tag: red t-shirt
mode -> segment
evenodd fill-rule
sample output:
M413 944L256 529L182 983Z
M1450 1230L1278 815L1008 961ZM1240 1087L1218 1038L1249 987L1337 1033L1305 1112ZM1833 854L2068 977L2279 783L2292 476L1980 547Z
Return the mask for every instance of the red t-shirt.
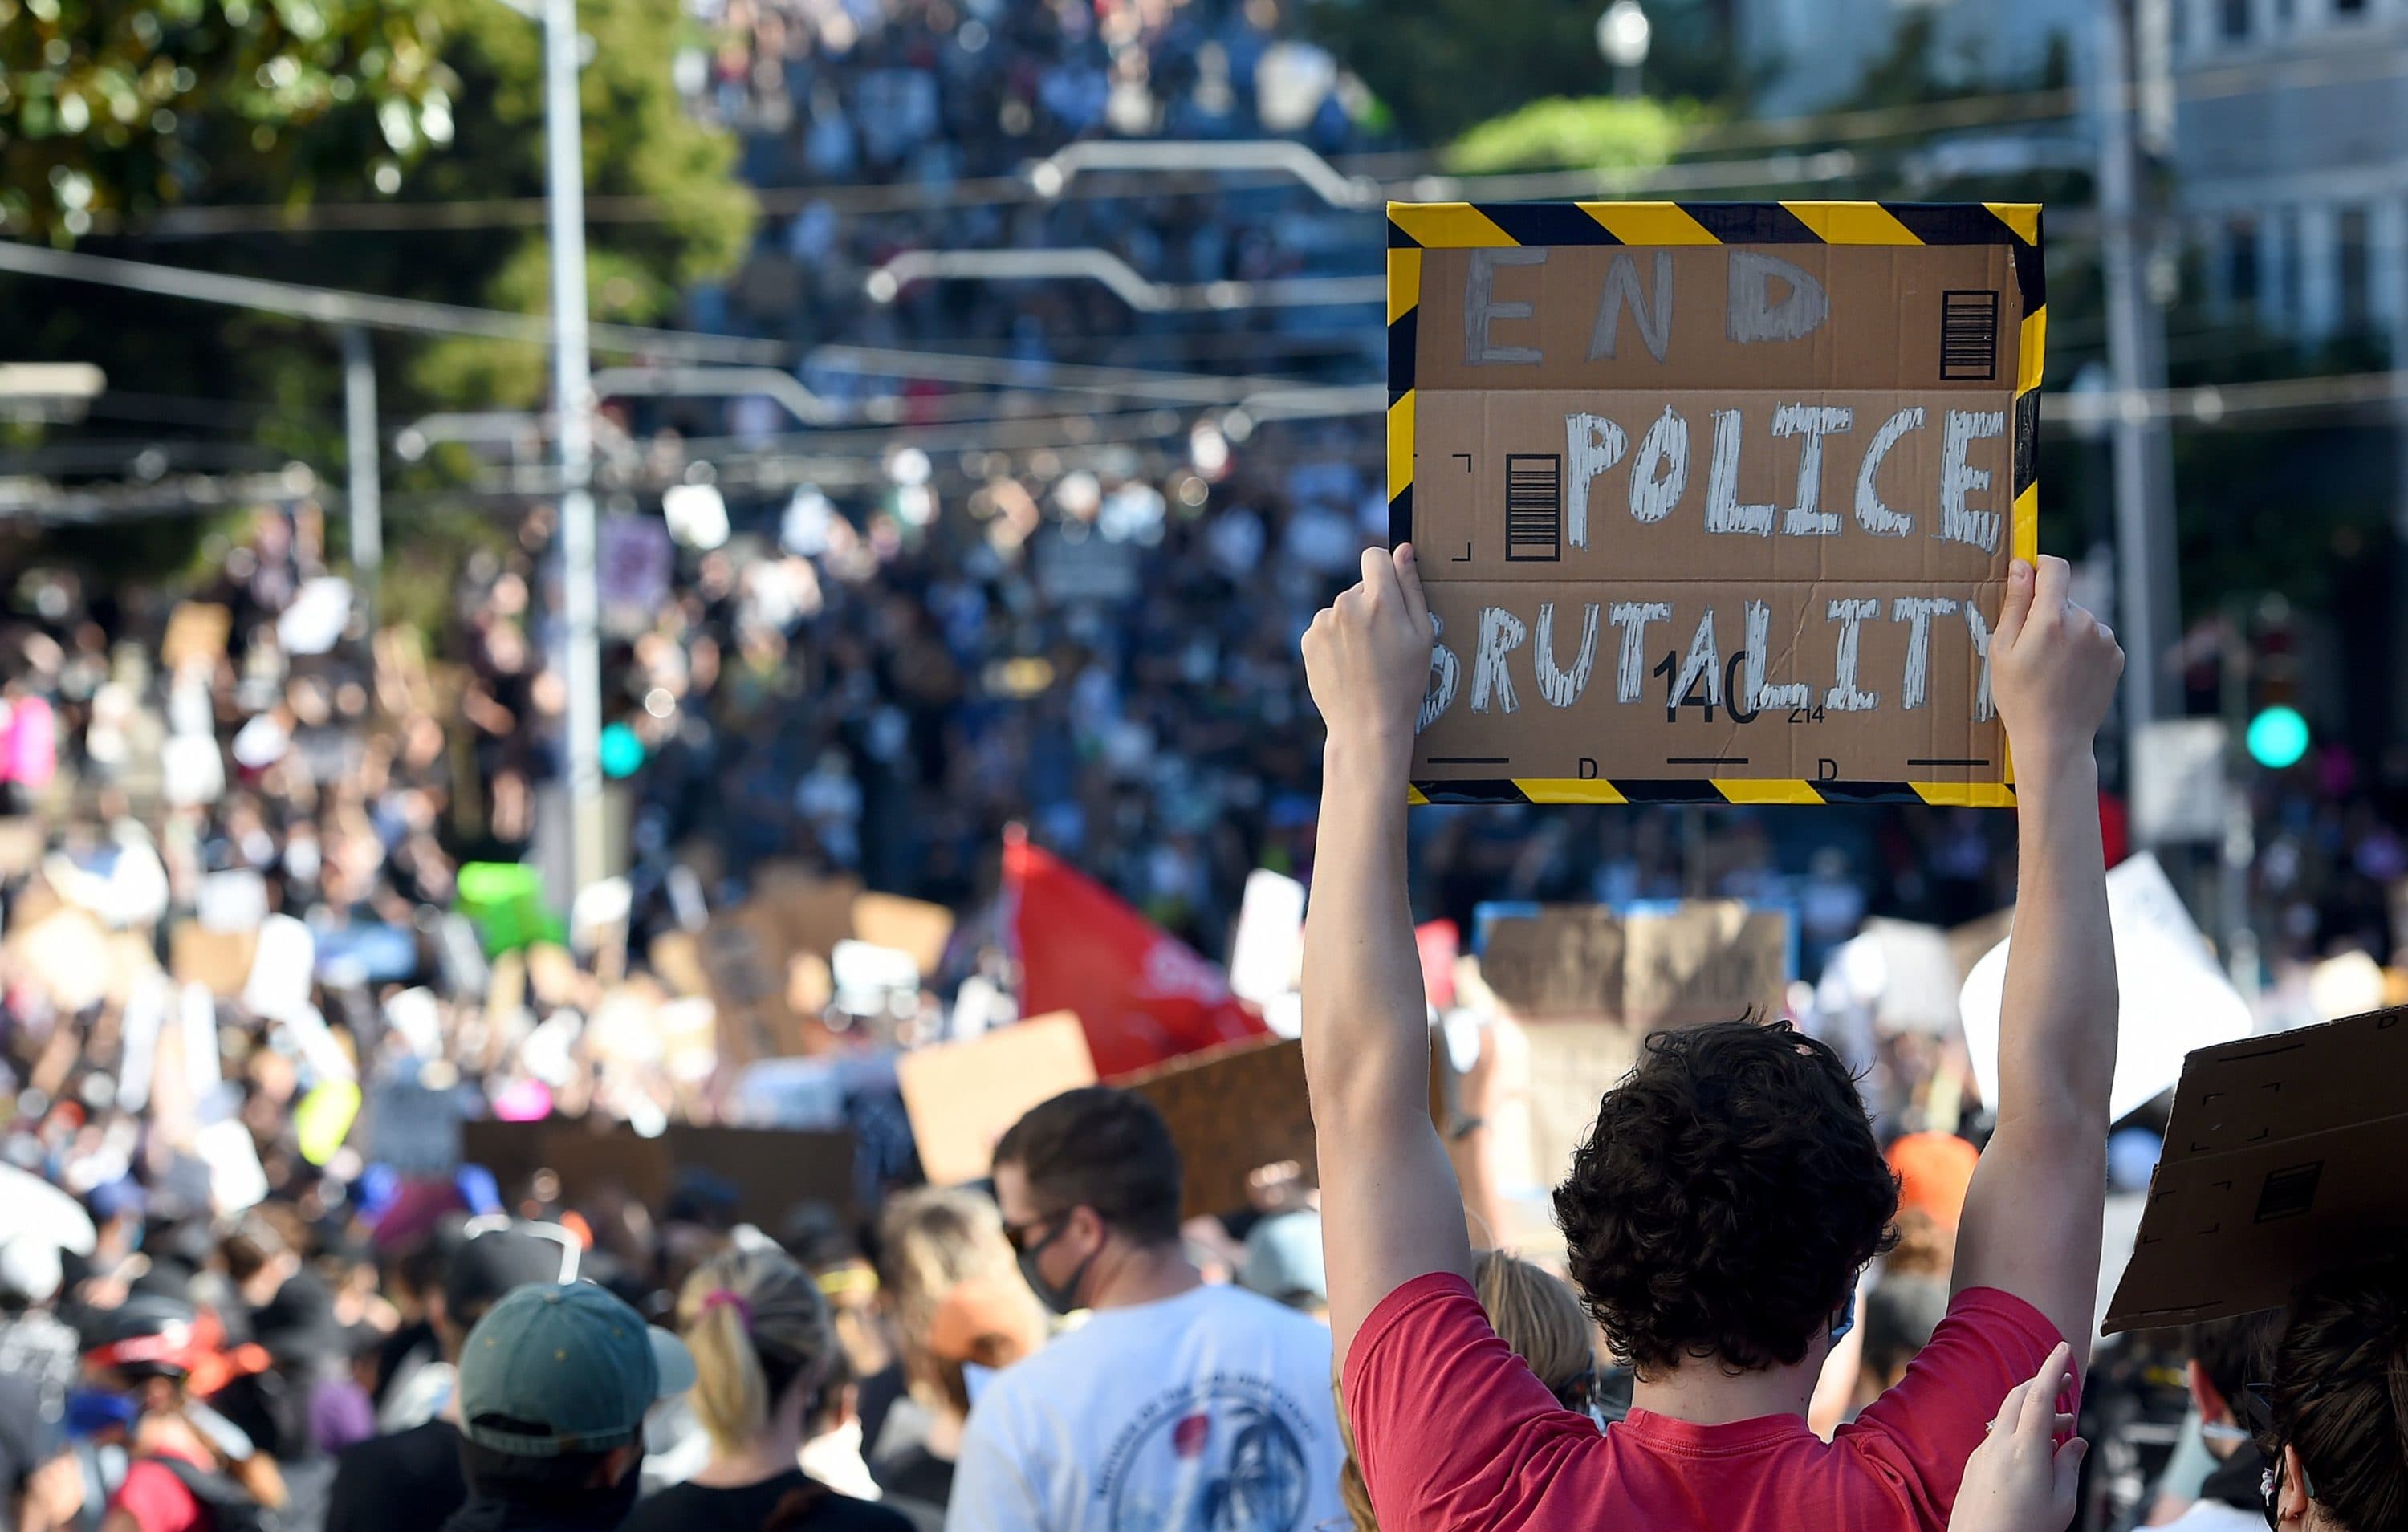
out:
M1583 1532L1626 1526L1670 1532L1943 1532L1966 1462L2010 1388L2034 1375L2060 1337L2029 1304L1994 1288L1961 1293L1905 1378L1826 1445L1799 1416L1775 1416L1706 1427L1637 1410L1601 1435L1587 1416L1566 1410L1491 1328L1468 1282L1450 1273L1410 1281L1384 1298L1356 1336L1342 1378L1366 1481L1382 1532Z
M209 1525L199 1500L169 1468L160 1462L139 1458L132 1463L109 1507L128 1512L142 1532L200 1532Z

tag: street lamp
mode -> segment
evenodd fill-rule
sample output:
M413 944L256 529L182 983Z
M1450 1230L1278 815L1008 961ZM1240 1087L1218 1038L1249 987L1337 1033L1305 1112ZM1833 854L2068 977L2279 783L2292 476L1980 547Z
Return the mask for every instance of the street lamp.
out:
M1594 36L1600 54L1615 71L1615 94L1625 99L1636 98L1641 94L1641 70L1649 53L1653 28L1638 0L1616 0L1599 16Z
M562 486L559 536L563 565L564 678L566 691L566 783L570 809L571 897L605 877L595 506L592 494L591 373L583 203L584 190L579 77L580 50L575 0L503 0L513 9L542 24L544 43L548 213L551 251L553 378Z

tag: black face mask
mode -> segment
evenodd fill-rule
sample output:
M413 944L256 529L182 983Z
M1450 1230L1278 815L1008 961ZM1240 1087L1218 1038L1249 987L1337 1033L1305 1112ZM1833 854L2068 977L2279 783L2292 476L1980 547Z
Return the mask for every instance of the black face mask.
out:
M1074 1269L1067 1283L1057 1286L1044 1277L1039 1267L1039 1257L1066 1232L1068 1220L1066 1215L1044 1239L1017 1253L1017 1263L1026 1283L1051 1311L1060 1315L1069 1314L1079 1307L1079 1293L1089 1270L1101 1252L1100 1246Z

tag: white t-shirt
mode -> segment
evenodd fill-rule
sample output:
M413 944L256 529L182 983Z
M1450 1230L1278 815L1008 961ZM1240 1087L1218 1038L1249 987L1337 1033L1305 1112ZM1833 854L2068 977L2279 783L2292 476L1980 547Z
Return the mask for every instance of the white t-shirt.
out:
M2264 1516L2221 1503L2202 1500L2193 1503L2179 1518L2162 1527L2161 1532L2258 1532L2264 1525Z
M953 1480L946 1532L1159 1532L1168 1528L1211 1528L1215 1532L1306 1532L1344 1513L1337 1486L1342 1456L1331 1396L1332 1340L1326 1325L1259 1296L1232 1287L1206 1286L1167 1300L1096 1312L1081 1329L994 1377L971 1412Z

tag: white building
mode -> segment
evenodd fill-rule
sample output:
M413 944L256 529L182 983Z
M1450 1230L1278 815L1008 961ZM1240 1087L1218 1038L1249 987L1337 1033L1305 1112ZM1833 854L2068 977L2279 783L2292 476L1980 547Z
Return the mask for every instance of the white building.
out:
M2205 254L2212 300L2234 318L2253 314L2267 329L2309 340L2371 331L2398 337L2408 332L2408 0L2172 0L2178 99L2177 197L2190 240Z

